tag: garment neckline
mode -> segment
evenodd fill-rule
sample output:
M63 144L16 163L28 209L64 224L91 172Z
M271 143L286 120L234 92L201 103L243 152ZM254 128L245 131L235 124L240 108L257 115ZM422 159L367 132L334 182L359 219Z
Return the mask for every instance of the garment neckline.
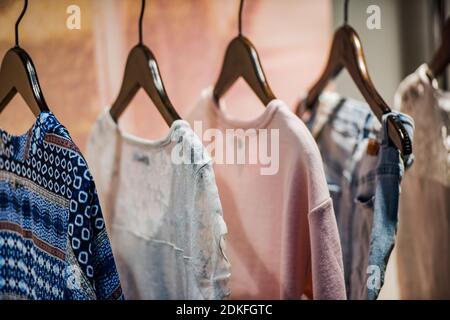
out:
M54 118L57 124L58 122L51 111L41 111L30 128L22 134L15 135L0 127L0 134L1 138L0 142L2 150L1 155L6 155L7 157L11 157L18 161L22 161L29 157L31 153L34 154L44 139L50 126L50 118ZM22 149L22 145L25 149L23 150L13 150L18 146ZM21 157L25 157L25 159L21 159Z
M213 95L213 87L209 86L203 93L204 97L208 102L208 108L212 110L226 127L234 128L249 129L253 129L264 128L268 126L276 112L282 107L285 106L284 102L278 99L274 99L269 102L264 110L264 112L255 118L248 120L242 120L231 116L227 114L227 110L226 101L222 98L217 103Z
M418 68L416 72L421 80L422 81L431 86L439 96L446 98L450 98L450 92L446 91L441 88L440 87L438 82L436 78L429 79L431 78L427 75L432 74L432 73L428 64L424 63Z
M156 149L164 147L172 142L172 138L175 132L181 128L191 128L188 122L184 120L175 120L170 127L167 134L163 137L159 139L152 140L143 138L137 136L126 132L121 128L119 124L115 122L110 113L110 108L105 108L103 116L106 120L107 125L117 133L121 140L127 143L138 146L144 148Z
M0 128L0 134L3 138L4 135L8 137L8 139L13 140L20 140L28 137L31 133L35 131L35 129L39 127L39 124L43 125L45 121L51 113L50 111L41 111L38 115L33 123L30 128L23 133L21 134L15 135L2 128Z

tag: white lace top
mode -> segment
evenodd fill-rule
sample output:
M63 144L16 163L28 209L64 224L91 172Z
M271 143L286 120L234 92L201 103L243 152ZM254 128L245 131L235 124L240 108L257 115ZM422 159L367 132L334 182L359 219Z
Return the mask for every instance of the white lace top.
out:
M187 122L180 120L174 122L167 137L158 141L148 141L123 133L110 116L106 109L96 123L88 143L87 159L95 178L106 221L125 296L129 299L221 299L228 296L229 264L224 253L224 237L227 231L210 158Z

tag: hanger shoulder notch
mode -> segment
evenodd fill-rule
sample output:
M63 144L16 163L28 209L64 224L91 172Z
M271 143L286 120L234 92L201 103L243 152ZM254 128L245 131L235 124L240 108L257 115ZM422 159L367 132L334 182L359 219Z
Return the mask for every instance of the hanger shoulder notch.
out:
M0 113L7 106L14 96L18 93L20 94L35 116L37 116L44 111L49 111L42 92L34 65L30 57L26 52L26 51L18 47L14 47L7 51L0 68Z
M268 83L264 72L256 49L249 39L241 35L239 35L231 41L227 48L221 72L214 88L214 96L216 100L220 99L237 80L241 76L260 99L264 105L266 105L275 98L275 97Z
M118 95L110 110L111 115L116 122L120 116L134 97L141 87L151 99L165 120L170 125L174 121L180 118L173 106L166 92L160 73L156 59L150 49L144 45L138 44L130 52L128 56L122 85Z

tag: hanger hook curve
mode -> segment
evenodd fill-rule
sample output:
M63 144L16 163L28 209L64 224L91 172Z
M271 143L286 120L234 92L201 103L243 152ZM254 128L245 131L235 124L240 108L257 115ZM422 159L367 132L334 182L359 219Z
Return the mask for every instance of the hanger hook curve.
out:
M15 46L18 47L19 47L19 25L27 9L28 5L28 0L24 0L24 6L21 13L18 18L15 24Z
M146 4L146 0L141 0L141 10L139 20L138 31L139 29L139 44L142 45L143 43L143 20Z
M345 0L344 5L344 25L347 25L348 24L349 8L349 0Z
M238 28L239 36L243 35L242 34L242 14L243 10L244 0L240 0L239 12L238 21Z

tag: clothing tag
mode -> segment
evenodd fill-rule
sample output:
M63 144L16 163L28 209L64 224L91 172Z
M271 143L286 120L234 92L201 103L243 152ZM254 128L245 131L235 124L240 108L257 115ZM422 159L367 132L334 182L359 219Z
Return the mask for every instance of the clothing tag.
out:
M134 161L140 162L148 166L150 161L148 156L144 154L134 153L133 158Z
M380 147L380 143L375 139L369 139L368 141L367 150L367 154L373 156L377 156L379 152Z

